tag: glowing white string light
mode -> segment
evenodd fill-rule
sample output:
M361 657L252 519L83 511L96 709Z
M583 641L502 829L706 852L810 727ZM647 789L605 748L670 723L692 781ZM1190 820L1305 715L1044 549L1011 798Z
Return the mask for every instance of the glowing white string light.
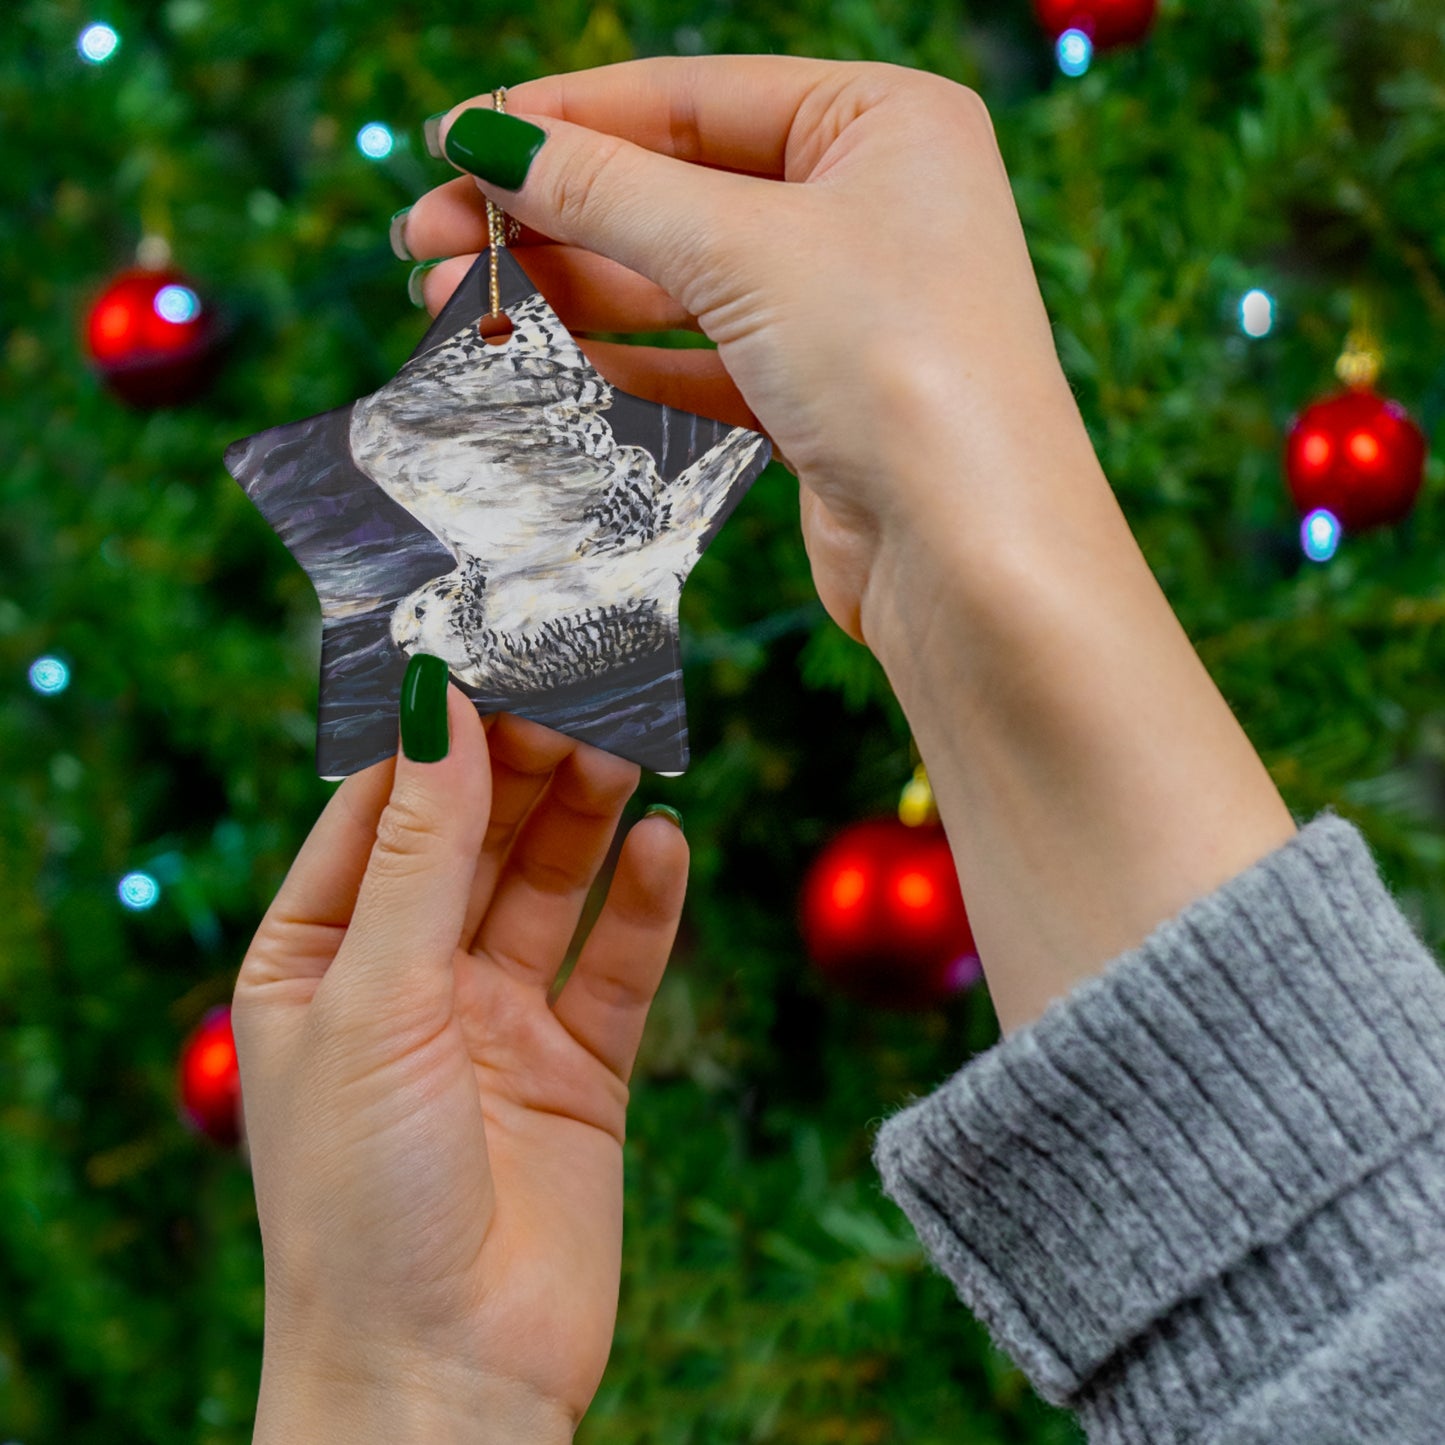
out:
M1301 546L1306 556L1314 562L1325 562L1334 556L1341 540L1342 528L1337 518L1325 508L1318 508L1307 515L1301 526Z
M1078 77L1086 73L1091 65L1094 49L1091 39L1083 30L1072 28L1059 35L1056 45L1056 56L1061 71L1067 76Z
M1273 328L1275 317L1275 301L1268 293L1260 289L1254 289L1245 294L1240 303L1239 312L1241 329L1250 337L1261 338L1269 334Z
M70 669L61 659L51 656L44 656L32 663L28 672L28 679L31 687L38 693L49 696L61 693L68 687L70 680Z
M373 160L381 160L390 155L395 143L393 134L389 127L379 122L372 122L363 126L357 133L356 143L362 154Z
M117 887L117 892L120 902L128 909L135 911L143 911L153 906L159 899L161 891L158 881L150 874L140 871L132 871L123 877Z
M90 64L101 65L113 56L119 45L119 35L110 25L102 23L93 23L82 31L77 41L77 49L81 57Z

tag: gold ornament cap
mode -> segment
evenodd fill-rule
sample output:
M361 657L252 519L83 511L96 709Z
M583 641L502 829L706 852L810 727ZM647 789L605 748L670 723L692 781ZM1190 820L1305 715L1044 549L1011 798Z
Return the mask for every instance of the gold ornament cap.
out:
M1383 355L1378 344L1366 330L1355 330L1350 333L1335 367L1336 375L1341 382L1352 389L1372 389L1383 366Z
M898 816L901 822L910 827L921 826L939 822L939 815L925 766L919 764L915 769L913 776L901 791L898 807Z

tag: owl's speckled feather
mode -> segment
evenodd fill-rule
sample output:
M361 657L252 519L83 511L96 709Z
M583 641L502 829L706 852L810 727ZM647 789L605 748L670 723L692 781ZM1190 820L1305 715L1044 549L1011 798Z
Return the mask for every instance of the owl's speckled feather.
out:
M540 295L533 294L508 312L514 328L503 344L487 344L472 323L406 365L388 385L354 405L349 440L356 465L439 540L456 559L456 569L419 587L395 605L391 623L392 640L405 652L426 651L443 658L459 680L475 688L523 695L569 686L664 648L675 634L678 597L705 534L765 440L737 427L672 481L665 484L650 453L642 447L618 444L605 414L614 396Z

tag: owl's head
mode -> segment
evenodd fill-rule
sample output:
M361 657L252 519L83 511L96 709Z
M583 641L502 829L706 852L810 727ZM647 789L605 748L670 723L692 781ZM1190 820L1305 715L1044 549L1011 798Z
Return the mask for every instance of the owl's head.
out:
M439 657L459 676L470 672L474 666L473 640L484 624L483 607L484 579L453 573L428 582L405 597L394 608L390 623L391 638L397 647L407 655L423 652Z

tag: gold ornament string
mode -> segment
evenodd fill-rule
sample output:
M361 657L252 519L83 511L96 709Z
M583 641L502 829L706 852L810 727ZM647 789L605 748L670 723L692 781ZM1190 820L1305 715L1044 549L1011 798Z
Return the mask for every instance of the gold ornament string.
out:
M489 290L490 308L488 316L495 320L501 317L498 252L505 244L506 216L488 197L486 204L486 209L489 245ZM498 87L493 93L493 109L499 113L505 114L505 87Z

